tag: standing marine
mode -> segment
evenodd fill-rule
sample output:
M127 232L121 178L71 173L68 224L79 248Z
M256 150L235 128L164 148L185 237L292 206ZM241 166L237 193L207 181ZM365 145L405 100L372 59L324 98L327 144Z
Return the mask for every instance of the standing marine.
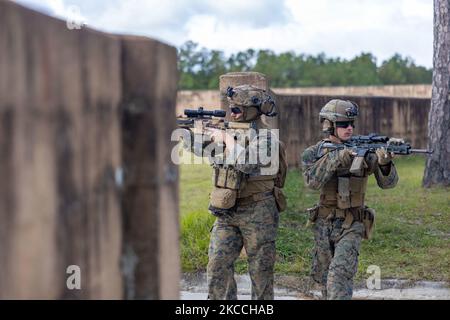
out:
M233 88L229 87L226 93L231 115L231 121L248 125L256 134L241 140L243 144L237 142L232 134L218 129L210 130L211 142L205 142L192 148L195 154L200 155L207 148L212 151L210 143L223 144L223 153L217 152L211 157L213 169L213 189L210 195L209 211L216 217L210 236L207 271L208 299L216 300L225 299L229 300L237 299L237 287L234 277L234 264L244 246L247 256L249 273L251 280L251 299L265 300L274 298L274 266L276 254L275 243L279 220L279 212L284 210L285 202L281 189L284 184L287 167L284 148L276 137L268 130L269 135L261 134L262 129L268 129L261 120L262 115L271 117L276 115L274 99L265 91L250 85L241 85ZM259 156L253 158L265 145L267 154L276 155L269 163L263 163ZM274 159L276 164L275 171L273 169Z
M328 137L303 151L302 161L305 184L312 189L320 190L320 199L318 204L312 208L308 209L313 228L315 244L312 268L312 279L321 286L323 299L351 299L353 291L353 279L357 271L361 240L370 238L373 226L375 214L374 210L364 205L368 176L374 174L379 187L383 189L393 188L397 184L398 178L397 171L392 161L393 155L382 148L366 155L359 171L349 171L355 155L351 148L329 149L321 147L325 143L342 144L353 136L354 122L358 114L358 106L354 102L335 99L328 102L321 110L319 116L323 131Z

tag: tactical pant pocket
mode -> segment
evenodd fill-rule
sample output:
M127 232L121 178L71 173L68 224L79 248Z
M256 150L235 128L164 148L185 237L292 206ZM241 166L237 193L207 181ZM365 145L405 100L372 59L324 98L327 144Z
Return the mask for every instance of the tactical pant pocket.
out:
M375 223L375 210L366 206L364 209L363 216L364 233L363 236L364 239L370 239L372 235Z
M274 195L276 203L277 208L279 212L281 212L285 211L287 207L287 203L286 198L281 189L277 187L275 187L274 190Z

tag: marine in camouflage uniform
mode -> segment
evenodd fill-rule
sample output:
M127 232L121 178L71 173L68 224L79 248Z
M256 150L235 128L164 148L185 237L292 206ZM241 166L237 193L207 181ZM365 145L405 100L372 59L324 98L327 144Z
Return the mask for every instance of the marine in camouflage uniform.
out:
M319 204L309 209L310 215L310 221L314 223L313 227L315 244L312 268L312 278L322 286L322 299L351 299L353 291L353 279L357 271L361 240L370 237L374 221L374 210L364 206L364 201L368 176L374 174L379 187L384 189L393 188L399 179L392 160L393 156L384 149L379 149L374 153L368 153L364 158L362 169L358 172L353 173L349 172L354 155L348 148L328 150L321 147L324 142L340 144L349 139L353 133L354 121L358 113L358 107L354 102L339 100L331 100L322 109L320 113L320 120L323 126L323 130L329 137L306 149L302 154L303 173L306 185L313 189L321 191Z
M251 281L251 293L252 299L266 300L274 298L273 284L273 274L276 252L275 242L279 220L279 205L273 194L280 195L280 189L284 183L286 163L282 164L269 174L262 174L262 169L268 166L259 163L253 164L249 163L250 153L256 150L256 145L266 146L269 150L273 148L274 138L270 135L264 137L258 136L248 141L245 147L231 141L226 137L222 138L225 145L224 156L234 154L236 159L231 165L226 160L225 164L213 162L213 181L214 187L211 193L209 211L217 217L211 231L208 255L209 259L207 270L208 292L208 299L217 300L224 299L233 300L237 299L237 288L234 276L234 264L244 246L246 250ZM241 122L250 123L256 130L263 129L262 122L258 121L261 115L272 116L277 115L274 111L275 104L271 96L263 90L247 85L227 89L227 96L233 120ZM208 147L209 143L203 143L201 147L196 147L195 153L201 156L201 151ZM215 160L220 159L219 154L214 154ZM217 139L213 136L213 143L219 143ZM241 161L243 156L247 161Z

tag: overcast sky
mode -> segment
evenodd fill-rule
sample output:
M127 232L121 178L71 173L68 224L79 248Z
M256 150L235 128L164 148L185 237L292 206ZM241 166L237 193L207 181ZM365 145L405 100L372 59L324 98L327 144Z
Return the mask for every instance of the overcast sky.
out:
M189 39L206 48L222 50L227 55L250 48L257 49L270 49L276 52L293 51L297 53L315 54L323 52L330 57L340 57L349 59L363 52L372 52L377 58L379 63L397 53L411 57L417 64L432 68L433 34L433 0L223 0L219 1L209 0L18 0L18 2L51 15L59 17L76 16L74 6L79 9L81 17L88 26L105 31L143 35L158 39L177 47Z

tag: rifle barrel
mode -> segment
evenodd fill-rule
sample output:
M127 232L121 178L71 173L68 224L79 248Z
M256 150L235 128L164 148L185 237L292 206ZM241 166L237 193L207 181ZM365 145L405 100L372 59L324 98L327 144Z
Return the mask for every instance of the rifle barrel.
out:
M433 152L433 150L419 149L411 149L410 152L413 153L421 153L432 154Z

